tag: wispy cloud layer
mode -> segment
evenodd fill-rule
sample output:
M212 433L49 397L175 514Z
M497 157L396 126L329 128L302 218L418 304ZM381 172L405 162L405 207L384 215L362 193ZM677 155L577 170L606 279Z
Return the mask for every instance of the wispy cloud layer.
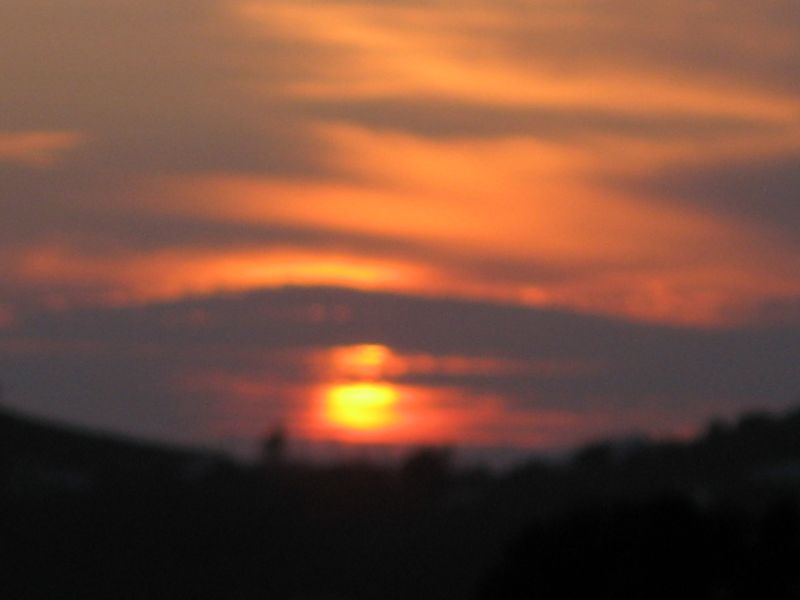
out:
M39 131L5 132L0 131L0 162L9 162L26 166L45 167L53 164L57 161L60 154L78 145L82 141L79 133L60 131Z
M792 213L793 167L800 145L800 100L796 86L798 14L792 2L773 2L757 11L750 2L717 3L549 2L286 2L282 0L112 3L11 0L1 9L8 28L0 64L6 83L0 104L13 131L0 137L1 175L11 191L0 200L7 215L8 256L19 287L41 290L43 271L25 267L55 253L122 297L131 288L155 287L148 280L123 281L109 257L107 273L81 250L106 240L123 264L153 264L168 252L177 275L183 265L234 260L219 245L238 246L244 232L251 263L276 254L321 252L329 262L331 239L341 255L359 256L364 235L386 239L386 258L435 271L449 293L496 289L494 296L643 318L701 322L723 321L765 302L798 295L796 237L786 230L784 216ZM36 181L19 169L34 164L59 168ZM481 253L508 278L469 267ZM557 286L519 265L563 273ZM431 261L423 261L414 247L437 247ZM259 286L282 282L276 277L236 284ZM769 177L768 199L760 181ZM186 294L199 289L187 280Z

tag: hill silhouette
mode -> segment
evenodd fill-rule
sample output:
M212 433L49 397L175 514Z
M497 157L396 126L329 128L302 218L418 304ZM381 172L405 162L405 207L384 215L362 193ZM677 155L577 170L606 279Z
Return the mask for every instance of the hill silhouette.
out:
M742 598L765 594L771 598L795 598L800 588L793 561L800 548L800 410L785 415L749 414L730 424L712 423L705 434L690 442L611 441L587 445L560 463L532 460L507 473L455 468L447 449L420 448L395 467L353 462L329 465L292 463L274 458L250 465L219 454L125 440L0 412L0 557L8 567L5 587L9 598L82 598L96 594L118 598L559 598L592 591L595 596L647 597Z

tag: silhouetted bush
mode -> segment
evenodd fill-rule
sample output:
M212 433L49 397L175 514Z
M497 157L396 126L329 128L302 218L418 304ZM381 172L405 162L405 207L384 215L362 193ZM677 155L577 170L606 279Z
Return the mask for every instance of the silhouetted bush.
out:
M501 564L483 586L480 598L488 600L600 598L703 599L727 598L736 599L767 597L777 599L797 598L800 580L796 566L799 535L796 503L780 507L761 524L744 514L718 510L703 512L686 499L669 498L647 503L581 512L555 521L532 526L514 544Z
M449 448L420 448L395 468L360 462L325 465L284 461L285 436L279 429L265 440L265 458L249 466L217 454L136 443L40 423L0 412L0 563L5 567L2 598L259 598L331 597L387 600L472 598L482 581L481 598L564 598L568 597L784 599L800 597L795 563L800 553L800 518L797 499L800 489L800 411L784 417L750 418L692 441L591 445L567 462L531 461L506 474L455 469Z
M448 448L424 447L412 452L401 466L401 477L405 490L417 499L430 500L437 498L444 491L450 476L452 451Z

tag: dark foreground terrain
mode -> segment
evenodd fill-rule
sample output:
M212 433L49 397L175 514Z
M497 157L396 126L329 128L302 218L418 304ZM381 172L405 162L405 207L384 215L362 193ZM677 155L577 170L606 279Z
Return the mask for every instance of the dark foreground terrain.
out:
M690 443L607 443L585 447L561 465L532 461L503 476L479 469L455 470L445 449L419 449L396 468L354 463L327 466L295 464L282 460L280 439L271 439L261 463L247 466L220 455L136 443L49 425L2 411L0 427L0 598L198 598L357 599L544 598L800 598L800 411L780 417L748 414L733 425L714 424L702 438Z

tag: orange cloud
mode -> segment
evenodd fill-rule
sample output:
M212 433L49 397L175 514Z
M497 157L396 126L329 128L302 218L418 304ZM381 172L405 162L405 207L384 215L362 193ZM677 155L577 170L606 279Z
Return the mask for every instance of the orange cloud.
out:
M113 51L74 66L87 96L76 95L64 117L92 122L92 143L85 168L87 192L80 176L31 193L50 202L42 214L65 214L74 225L108 213L186 221L199 232L191 246L160 239L155 251L144 234L142 247L95 257L81 251L83 234L116 247L98 217L92 234L48 222L4 258L19 285L69 287L69 293L119 302L280 285L327 285L495 299L673 322L721 323L765 301L800 294L796 245L747 219L608 184L612 179L654 177L665 170L784 155L800 152L800 98L769 65L788 61L794 30L740 3L728 10L688 2L648 4L617 0L598 8L589 3L526 3L487 0L386 3L270 0L234 1L195 13L148 4L139 24L164 64L119 33L130 32L124 19L104 19L115 26ZM576 123L569 135L542 136L526 129L447 137L360 120L358 100L393 101L399 111L426 110L426 101L442 106L545 110ZM41 32L31 30L39 17L17 0L12 11L29 25L13 39L38 69L60 69L44 59L43 44L61 30L71 53L102 47L108 40L74 12L60 10ZM71 129L0 134L0 160L45 167L85 140ZM316 241L202 244L208 223L263 226L316 232ZM615 118L697 122L719 119L712 134L655 135L645 128L632 136ZM325 234L371 238L371 249L337 241L335 251L319 241ZM91 185L110 170L125 183L97 192ZM338 120L315 110L327 103L349 108ZM582 129L582 119L600 116L613 122L608 127ZM37 77L30 84L41 101L50 97ZM731 25L746 17L757 37ZM93 87L110 76L109 99ZM33 222L23 198L13 209ZM15 77L26 82L25 68L15 67ZM198 44L186 31L202 34Z
M376 383L322 385L305 391L306 402L298 401L286 416L293 426L293 434L312 441L336 440L341 442L401 445L435 444L482 445L515 445L525 447L550 447L568 445L572 440L590 437L595 428L600 429L608 423L593 422L580 415L563 410L531 409L510 413L501 396L483 395L457 388L434 388ZM240 421L265 422L263 400L278 393L273 385L268 395L262 394L262 405L252 404L246 414L238 413ZM232 405L221 414L238 414ZM245 407L234 398L237 407Z
M331 148L329 163L340 176L312 181L223 175L172 179L162 183L175 200L168 209L235 223L276 224L375 236L428 245L462 258L460 273L431 257L408 257L408 265L433 277L384 278L376 288L496 298L658 320L707 324L745 315L746 308L770 297L788 297L800 292L800 284L794 276L799 260L777 239L745 221L667 204L597 186L597 174L621 170L594 151L529 139L434 141L397 133L331 126L322 128ZM519 281L470 271L469 256L477 256L511 264L542 264L576 274L552 280ZM641 160L627 166L633 172L643 168ZM320 270L317 282L326 282Z
M108 257L82 255L57 245L33 250L23 257L16 269L15 277L20 281L51 287L57 292L63 287L80 290L76 293L64 292L64 302L95 302L99 300L121 303L162 300L192 295L290 285L320 285L343 286L359 289L402 289L420 285L425 273L420 267L398 261L376 260L363 257L275 248L264 250L221 252L187 251L168 251Z
M0 162L8 162L37 167L47 167L57 162L62 154L78 146L84 139L83 135L76 132L66 131L38 131L4 132L0 131Z
M465 6L443 3L432 6L314 2L257 1L240 3L239 12L243 21L262 30L265 36L328 49L327 60L290 81L286 91L297 96L324 98L357 98L397 96L447 97L509 105L530 104L541 106L610 108L634 113L673 111L687 113L746 115L778 119L797 116L797 98L735 83L715 81L687 72L677 73L610 63L589 69L558 69L563 61L556 52L528 51L518 47L516 55L504 51L501 40L510 33L517 33L519 16L503 4L471 3ZM574 35L599 33L592 27L590 14L577 24L567 10L546 12L540 8L538 13L524 15L529 25L563 26L564 17L573 19Z
M726 235L725 225L709 217L683 210L655 206L598 189L586 182L590 156L572 149L531 140L506 140L459 142L436 142L393 133L379 133L338 127L330 130L331 156L342 172L356 176L356 182L333 180L312 182L266 178L221 176L185 179L176 183L186 211L202 211L209 217L239 221L301 225L427 241L446 247L479 251L485 254L529 259L542 258L562 264L580 261L639 260L641 255L655 257L668 246L671 254L678 248Z
M593 420L574 412L549 408L527 408L509 412L509 398L499 394L478 392L466 388L400 384L384 377L398 374L399 367L415 373L463 376L481 373L496 377L525 373L538 375L567 376L597 367L577 364L449 356L403 355L383 346L366 344L322 350L310 356L302 351L280 351L261 358L278 370L258 374L258 367L245 372L233 373L215 369L184 373L175 381L180 390L210 398L211 409L206 414L208 428L216 435L260 435L269 424L288 423L292 437L313 441L403 445L451 443L461 445L516 445L528 447L564 446L574 439L585 439L610 424L601 420ZM280 365L302 367L294 376L282 376L293 371ZM319 369L319 362L326 362L330 369Z

